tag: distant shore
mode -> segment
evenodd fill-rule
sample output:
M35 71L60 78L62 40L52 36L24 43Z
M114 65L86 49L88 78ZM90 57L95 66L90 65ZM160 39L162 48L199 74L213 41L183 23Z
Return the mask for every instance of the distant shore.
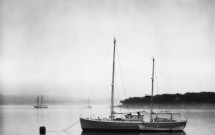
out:
M157 108L157 109L161 108L166 109L207 109L215 109L215 93L213 92L207 92L203 91L205 92L193 93L194 92L190 93L180 94L179 93L173 94L168 94L154 95L153 98L153 108ZM122 105L120 105L121 107L140 108L149 108L151 104L151 96L148 95L144 97L130 97L126 99L120 101Z
M215 104L203 103L193 103L191 104L154 104L153 107L155 109L215 109ZM150 105L148 104L121 104L123 105L119 105L117 106L123 108L138 109L150 109Z

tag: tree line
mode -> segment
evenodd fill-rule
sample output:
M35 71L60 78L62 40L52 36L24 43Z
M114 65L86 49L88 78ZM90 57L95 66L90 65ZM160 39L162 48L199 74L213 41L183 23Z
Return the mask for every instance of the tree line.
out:
M162 104L162 103L169 104L181 104L198 103L215 103L215 93L213 92L208 92L192 93L188 93L190 92L183 94L176 93L178 94L165 94L157 95L153 96L153 103L157 103ZM151 100L151 97L147 96L143 97L132 97L119 101L123 104L150 104Z

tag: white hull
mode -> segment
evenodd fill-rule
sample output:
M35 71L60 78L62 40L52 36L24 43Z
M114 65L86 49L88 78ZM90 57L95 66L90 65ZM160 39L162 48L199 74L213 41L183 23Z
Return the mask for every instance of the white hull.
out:
M109 131L147 131L182 131L184 128L186 124L186 121L182 122L170 122L166 123L158 122L160 123L152 122L145 123L142 121L122 121L124 120L118 121L105 121L96 119L94 120L82 118L80 118L80 120L81 126L84 131L104 131L104 130Z
M160 122L148 123L144 123L140 125L139 126L139 130L144 131L183 131L183 129L184 129L186 125L186 121L181 121L183 122Z
M142 122L141 121L135 122L118 121L106 121L95 119L97 120L93 120L82 118L80 118L80 120L81 126L84 131L113 131L137 131L139 130L139 126Z
M172 133L161 131L163 132L147 132L135 131L131 132L133 131L127 132L111 131L112 132L102 131L89 131L91 132L86 131L82 131L81 135L186 135L184 131L174 132L170 132Z

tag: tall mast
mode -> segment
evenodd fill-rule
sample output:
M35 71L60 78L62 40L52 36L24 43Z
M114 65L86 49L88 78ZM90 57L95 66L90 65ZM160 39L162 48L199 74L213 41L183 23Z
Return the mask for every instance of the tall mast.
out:
M111 104L110 111L111 109L111 113L110 117L112 121L114 117L114 81L115 67L115 50L116 44L116 40L114 37L114 43L113 41L114 45L113 58L113 63L112 78L112 84L111 99Z
M151 98L151 106L150 111L151 109L150 119L151 123L153 121L152 117L153 109L153 96L154 82L154 69L155 61L153 57L153 61L152 74L152 79L151 77L152 81L152 85Z

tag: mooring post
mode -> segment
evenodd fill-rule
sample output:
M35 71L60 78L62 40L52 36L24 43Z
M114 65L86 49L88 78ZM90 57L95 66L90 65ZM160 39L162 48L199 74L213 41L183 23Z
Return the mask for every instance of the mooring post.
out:
M46 133L46 127L45 126L41 126L39 129L40 135L45 135Z

